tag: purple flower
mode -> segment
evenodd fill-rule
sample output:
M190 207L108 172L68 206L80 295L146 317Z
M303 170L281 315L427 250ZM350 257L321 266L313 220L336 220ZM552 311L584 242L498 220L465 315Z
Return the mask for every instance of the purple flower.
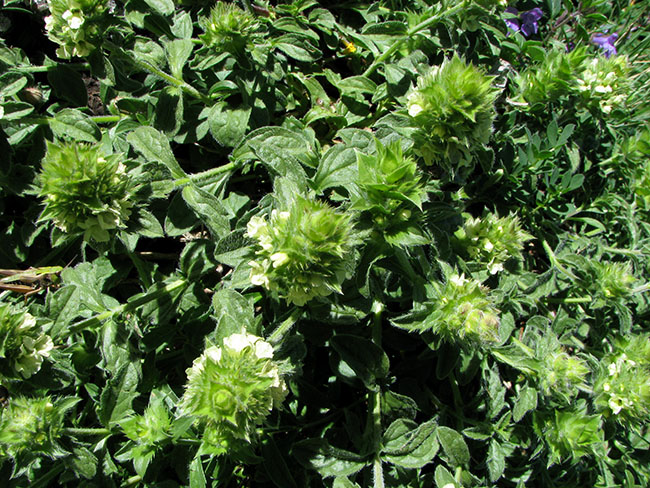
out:
M504 10L508 13L519 16L519 18L509 18L505 20L506 26L515 32L521 32L524 37L527 37L538 32L538 21L543 17L543 13L541 9L537 7L519 14L519 11L513 7L508 7Z
M614 33L608 36L606 35L597 35L592 38L592 42L598 46L605 51L605 55L608 59L612 54L618 54L614 44L618 37L618 33Z

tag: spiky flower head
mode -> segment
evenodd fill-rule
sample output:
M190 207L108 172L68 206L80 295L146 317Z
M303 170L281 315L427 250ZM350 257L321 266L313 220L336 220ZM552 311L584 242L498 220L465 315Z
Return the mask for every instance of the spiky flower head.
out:
M417 86L408 96L407 109L415 124L420 130L417 134L415 147L427 164L442 164L446 170L453 173L460 167L472 167L472 152L488 143L491 134L493 121L496 114L494 104L498 91L492 85L492 77L486 75L477 68L454 55L451 59L445 60L441 66L434 67L418 79Z
M157 449L171 439L171 418L168 410L160 398L153 395L149 405L145 410L142 415L134 415L120 423L125 435L139 446L139 453L145 455L149 453L154 454Z
M270 218L255 215L247 224L247 235L256 241L255 259L250 262L251 270L250 280L253 284L262 286L284 298L289 302L301 306L315 297L326 296L334 292L340 293L343 281L351 275L354 256L354 247L359 241L354 230L350 213L339 212L325 203L297 193L280 191Z
M414 159L404 156L399 141L395 141L385 146L377 139L375 154L357 153L358 169L358 185L360 192L352 197L352 208L366 213L371 218L371 226L376 232L378 238L383 238L388 242L399 243L401 233L409 232L414 235L419 235L417 217L420 213L422 203L426 198L426 193L417 164Z
M570 459L574 461L581 457L599 452L602 448L604 441L604 433L601 426L601 415L587 415L583 408L575 410L555 410L551 413L534 413L534 428L539 437L544 439L548 446L550 452L548 464L557 463Z
M107 22L108 0L48 0L50 15L45 18L45 26L49 39L60 45L56 54L61 58L68 59L76 56L85 57L92 53L100 44L103 31Z
M628 297L633 291L633 285L636 281L630 263L624 262L618 262L600 261L596 259L590 259L586 268L579 271L586 274L586 286L596 297L608 300Z
M594 405L607 416L612 416L620 423L630 422L634 423L646 421L650 412L650 336L643 334L630 336L616 340L613 351L605 356L601 362L601 368L594 384Z
M535 113L547 111L549 104L557 102L563 97L575 94L578 88L577 78L583 70L587 57L586 48L577 48L569 52L562 50L553 50L548 52L541 64L531 66L516 77L517 96L519 101L524 103L528 111Z
M51 220L62 230L69 233L84 232L84 239L100 242L108 241L111 235L109 231L124 228L133 204L131 200L133 185L125 170L125 166L120 161L123 157L117 154L105 155L99 146L76 142L54 144L48 142L46 155L42 163L42 170L40 174L40 194L44 199L45 208L39 220Z
M502 217L491 213L483 217L468 217L462 227L454 233L454 242L457 248L461 249L461 252L471 260L484 264L492 275L504 269L504 263L512 258L520 259L524 243L533 237L523 230L517 216L513 215Z
M208 17L201 19L200 24L205 33L199 37L203 42L205 46L212 48L220 52L228 52L232 54L241 53L251 41L258 26L257 19L251 14L246 12L233 3L223 1L219 1L213 8Z
M586 63L577 78L577 90L585 106L593 110L601 112L606 115L616 108L623 108L628 96L629 85L628 80L629 66L626 56L614 56L610 57L597 57Z
M579 387L586 387L586 378L590 371L584 360L559 348L558 349L544 356L542 360L542 374L540 385L543 392L547 395L558 395L567 400L576 395Z
M458 274L446 264L442 264L444 281L430 283L427 287L427 301L422 309L395 320L392 323L398 327L413 331L422 332L430 331L438 335L447 341L461 344L471 342L487 344L499 341L498 328L500 323L499 312L492 304L487 288L477 281Z
M64 418L67 411L79 401L74 398L63 398L55 401L49 396L38 398L29 398L18 396L12 398L9 404L0 414L0 452L14 459L23 456L33 457L37 455L43 455L54 458L62 456L66 454L56 441L60 436Z
M25 310L6 304L0 304L0 379L9 379L28 378L40 370L44 360L49 357L53 346L52 340L37 323L35 318Z
M261 338L243 331L224 338L222 346L209 345L200 357L195 360L191 368L187 370L188 376L185 392L180 403L180 410L184 414L196 416L204 431L204 441L213 453L226 453L229 446L240 441L250 442L255 439L257 426L261 424L273 408L281 405L287 393L286 385L280 375L278 364L273 359L273 347Z

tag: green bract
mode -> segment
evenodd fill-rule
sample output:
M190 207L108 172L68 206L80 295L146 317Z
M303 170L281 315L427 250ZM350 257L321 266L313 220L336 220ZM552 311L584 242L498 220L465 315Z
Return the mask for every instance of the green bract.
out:
M0 380L7 379L28 378L34 374L40 369L45 358L49 357L54 345L50 337L37 325L36 320L32 315L25 311L7 304L0 304Z
M489 142L493 121L496 114L494 103L498 92L492 85L492 77L485 75L477 68L454 55L451 59L445 60L441 66L434 67L418 79L417 86L408 96L407 108L409 114L420 129L416 137L415 149L424 159L427 164L441 164L448 172L457 173L462 167L473 168L472 153Z
M233 3L228 3L221 1L216 4L212 9L208 17L201 19L201 25L205 32L200 38L206 46L213 48L219 52L229 52L233 54L240 53L246 48L258 26L258 22L251 14L247 13Z
M462 228L458 229L454 234L455 242L465 256L486 266L490 273L494 274L502 270L505 263L511 258L520 259L524 243L533 237L522 229L518 217L512 215L505 217L499 217L495 214L489 214L481 218L475 218L468 216Z
M197 417L203 430L204 449L212 453L219 454L226 453L233 442L241 441L250 442L256 437L256 427L262 423L273 407L279 407L287 394L287 390L276 363L273 359L273 347L261 338L242 331L225 338L222 346L208 346L200 357L195 360L191 368L187 370L188 376L185 392L179 405L181 413Z
M426 200L426 194L416 162L412 159L403 155L400 143L396 141L386 146L376 140L376 153L372 155L357 153L359 194L352 197L352 209L364 211L370 220L370 227L378 231L372 235L395 244L420 242L425 243L417 224L422 218L421 210L422 202ZM410 238L404 238L408 234Z
M500 322L499 311L492 304L488 294L488 289L479 282L458 274L448 266L444 264L443 269L445 277L444 282L432 282L427 287L427 296L429 300L424 304L424 309L396 320L393 324L406 329L420 332L431 331L439 335L448 342L466 344L472 341L482 343L493 343L499 340L498 331Z
M48 4L51 15L45 18L45 27L49 38L60 46L57 50L57 55L61 58L71 58L75 56L83 57L87 56L98 47L101 41L109 0L48 0Z
M50 396L35 398L18 397L12 398L8 406L2 410L0 420L0 453L7 455L15 460L20 456L33 456L40 454L53 458L60 457L66 454L58 444L56 440L60 437L65 413L76 403L77 399L69 398L54 401Z
M113 230L124 228L132 206L132 184L121 161L122 155L105 155L98 146L81 143L66 143L54 144L48 142L40 176L40 194L44 199L45 208L39 220L52 220L60 228L68 233L84 232L84 239L100 242L108 241Z
M534 417L534 427L539 436L544 439L550 448L549 464L558 463L570 459L575 460L581 457L601 451L604 440L604 433L601 427L601 415L586 415L584 411L555 410L554 413L545 415L536 413Z
M339 212L325 203L297 194L290 196L285 195L282 201L278 201L269 218L255 216L251 218L247 226L247 235L256 241L256 258L249 263L252 268L250 278L253 285L259 285L278 294L289 302L301 306L311 299L341 291L341 284L350 275L354 254L354 246L359 242L353 227L351 215Z

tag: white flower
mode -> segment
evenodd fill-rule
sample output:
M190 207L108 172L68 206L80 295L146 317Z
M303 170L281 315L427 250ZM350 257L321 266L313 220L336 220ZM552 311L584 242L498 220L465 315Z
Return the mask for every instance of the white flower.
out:
M249 221L247 225L247 235L252 238L256 238L266 231L267 225L266 221L258 216L253 216Z
M68 10L62 14L62 18L67 22L69 27L74 30L79 29L83 25L84 21L82 14L74 14L72 11Z
M415 117L416 116L423 111L423 107L421 105L417 104L411 104L409 108L408 112L411 117Z
M224 345L230 349L239 352L248 347L253 347L256 356L261 359L269 359L273 357L273 349L271 345L259 337L248 333L244 331L241 333L236 333L224 339Z
M282 252L278 252L271 255L270 258L272 262L273 268L277 268L287 263L290 259L288 255L286 253Z

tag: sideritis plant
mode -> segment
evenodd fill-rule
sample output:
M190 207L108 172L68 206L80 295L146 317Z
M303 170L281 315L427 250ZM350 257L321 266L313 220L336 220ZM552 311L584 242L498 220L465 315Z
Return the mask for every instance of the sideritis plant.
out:
M178 407L183 414L195 416L203 431L203 451L215 454L223 454L232 449L237 449L241 443L252 443L257 437L256 430L274 407L279 407L287 394L285 383L281 377L277 362L273 360L273 349L271 345L259 337L243 331L224 338L222 346L208 345L202 355L195 360L191 368L187 370L188 376L185 392Z
M50 15L45 18L45 27L49 38L60 46L55 53L61 58L68 59L75 56L84 57L92 53L101 43L102 33L107 22L108 0L48 0Z
M277 192L276 204L269 217L253 216L247 224L247 235L256 241L255 258L249 263L251 267L251 283L265 287L291 303L301 306L315 297L326 296L334 292L340 293L343 281L351 275L353 269L354 247L360 241L354 229L351 214L338 211L325 203L300 193L297 189L291 190L280 181L281 190Z
M45 207L39 220L52 220L56 226L68 233L83 232L84 239L104 242L109 240L111 232L125 227L133 205L132 198L133 185L126 172L125 166L120 162L122 156L117 154L105 155L99 147L77 142L56 144L47 142L47 154L42 163L42 170L40 174L40 195L44 200Z
M213 49L220 53L223 52L228 52L232 54L241 54L245 49L248 44L252 42L255 32L259 25L257 19L251 14L246 12L233 3L228 3L220 0L212 9L208 16L200 20L200 24L205 33L199 36L204 45Z
M415 124L420 129L416 134L415 147L427 165L438 164L450 173L465 172L473 168L473 154L488 143L492 130L492 124L496 114L494 104L498 91L492 85L492 78L471 64L464 61L455 55L419 78L416 87L408 96L407 109Z

